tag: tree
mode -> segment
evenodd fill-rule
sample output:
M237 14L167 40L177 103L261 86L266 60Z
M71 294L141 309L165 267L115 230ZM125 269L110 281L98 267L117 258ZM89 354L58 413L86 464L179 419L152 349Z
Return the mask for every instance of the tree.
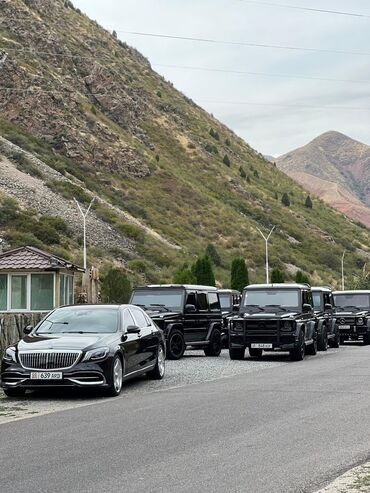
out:
M245 170L244 169L241 165L239 169L240 176L244 179L245 179L247 175L246 174Z
M271 282L274 283L284 283L284 277L283 272L278 268L276 267L272 269L271 276Z
M305 207L308 208L312 209L313 208L313 204L311 199L309 195L308 195L305 201Z
M295 278L296 283L303 283L310 284L310 280L307 274L306 274L301 271L297 271Z
M174 283L177 284L194 284L196 283L196 279L191 269L187 263L185 263L175 272L174 279Z
M206 254L205 256L198 258L192 268L192 272L195 278L197 284L211 286L215 286L215 277L213 271L212 263L209 257Z
M113 29L112 35L116 40L117 38L117 32L114 30Z
M215 266L220 266L221 264L221 259L219 254L216 249L214 245L210 243L209 245L208 243L206 250L206 254L211 260Z
M248 269L245 260L242 258L236 258L232 260L231 271L231 279L230 286L231 284L231 289L235 289L239 291L242 291L244 287L249 284L249 278Z
M257 170L256 171L255 169L253 173L256 178L259 178L259 174Z
M290 200L289 196L285 191L284 194L283 193L281 201L283 205L289 207L291 203Z
M223 159L223 162L226 166L230 167L231 163L231 162L227 154L226 154Z
M102 301L106 303L120 304L124 303L128 303L130 298L132 288L131 283L124 270L123 269L111 267L103 278L101 284L101 291Z
M231 144L230 140L227 138L226 137L225 144L226 146L230 146Z

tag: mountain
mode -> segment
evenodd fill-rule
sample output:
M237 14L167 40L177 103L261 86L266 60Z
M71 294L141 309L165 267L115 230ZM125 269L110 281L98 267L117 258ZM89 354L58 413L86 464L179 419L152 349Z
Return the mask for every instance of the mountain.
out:
M124 267L136 283L171 281L175 270L185 262L191 263L212 243L221 257L221 265L216 268L216 277L221 284L228 285L230 264L236 255L247 259L251 281L262 281L264 277L264 243L256 228L269 229L276 226L270 245L270 263L284 270L287 278L292 278L297 269L307 272L315 282L336 283L339 277L340 257L344 247L351 252L347 258L348 274L355 273L365 263L370 242L369 230L356 224L317 200L313 200L313 210L305 207L306 191L271 164L223 124L206 112L154 71L142 55L73 7L69 0L0 0L0 239L2 248L26 244L42 247L80 263L82 222L73 197L86 208L93 196L97 198L88 217L89 260L102 269L113 263ZM291 206L287 207L280 202L283 193L289 193Z
M370 228L370 146L352 139L338 132L331 131L323 134L316 138L307 145L283 155L276 160L277 166L298 182L311 193L321 198L326 202L356 221L360 221Z

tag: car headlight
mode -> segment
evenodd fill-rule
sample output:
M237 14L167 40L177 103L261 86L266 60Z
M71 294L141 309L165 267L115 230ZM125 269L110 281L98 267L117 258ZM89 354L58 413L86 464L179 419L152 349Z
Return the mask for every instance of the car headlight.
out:
M3 356L3 359L7 362L17 362L16 357L16 348L13 346L7 348Z
M107 347L101 347L103 348L92 349L94 350L87 351L83 359L83 361L99 361L104 360L107 356L109 352L109 348Z
M293 328L293 322L289 321L284 321L283 325L282 326L282 330L289 331L291 331Z
M363 325L364 323L364 319L362 318L358 318L357 321L358 326L359 325Z
M233 328L232 326L234 332L243 332L244 328L243 323L239 322L237 322L233 324Z

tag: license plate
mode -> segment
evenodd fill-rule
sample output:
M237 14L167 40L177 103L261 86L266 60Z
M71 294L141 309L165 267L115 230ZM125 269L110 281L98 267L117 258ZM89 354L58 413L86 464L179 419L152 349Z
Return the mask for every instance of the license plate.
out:
M339 330L350 330L351 326L349 325L339 325Z
M272 349L273 347L272 343L253 343L252 345L251 343L251 348L254 349Z
M31 381L32 380L62 380L63 376L62 377L62 372L32 372L30 376Z

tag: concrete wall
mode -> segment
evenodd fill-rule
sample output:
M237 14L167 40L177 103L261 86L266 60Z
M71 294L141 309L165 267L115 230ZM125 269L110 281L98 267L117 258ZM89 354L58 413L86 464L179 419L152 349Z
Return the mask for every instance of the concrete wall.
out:
M0 313L0 356L6 348L11 345L19 341L23 336L23 328L29 325L35 326L47 313L29 313L25 314L7 313Z

